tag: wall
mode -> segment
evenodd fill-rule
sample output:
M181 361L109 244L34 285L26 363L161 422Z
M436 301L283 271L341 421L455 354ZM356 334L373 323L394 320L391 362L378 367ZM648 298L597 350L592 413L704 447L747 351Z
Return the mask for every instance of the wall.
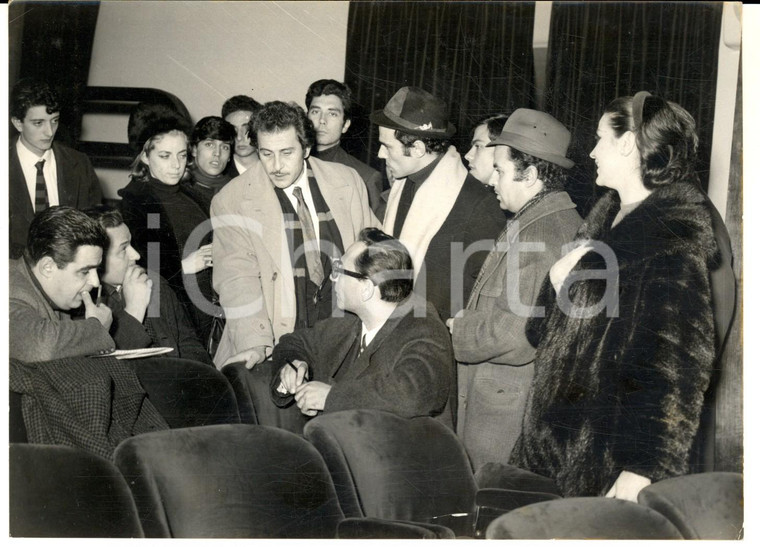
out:
M185 103L194 121L206 115L219 115L224 99L237 94L250 95L260 102L278 99L295 101L302 105L309 84L320 78L343 79L349 2L178 2L136 2L101 2L96 29L88 85L94 86L154 87L173 93ZM126 119L101 123L98 117L89 117L84 122L84 138L126 143ZM126 184L124 173L99 170L107 197L116 197L115 191Z

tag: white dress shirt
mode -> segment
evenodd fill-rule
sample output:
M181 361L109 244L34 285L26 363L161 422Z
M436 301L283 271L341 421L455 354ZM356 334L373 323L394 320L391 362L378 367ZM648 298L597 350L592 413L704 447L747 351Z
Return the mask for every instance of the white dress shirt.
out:
M317 241L320 241L320 232L319 221L311 193L307 173L306 163L304 160L303 170L299 178L290 186L284 189L285 194L290 200L295 211L298 212L298 201L293 194L293 190L297 187L301 188L302 193L305 202L309 210Z
M36 164L42 159L46 160L43 169L43 174L45 179L48 197L49 206L56 206L60 204L59 200L57 182L57 172L55 156L51 147L40 157L30 150L22 143L19 137L16 143L16 149L21 167L23 172L31 202L34 209L36 193L36 181L37 173Z

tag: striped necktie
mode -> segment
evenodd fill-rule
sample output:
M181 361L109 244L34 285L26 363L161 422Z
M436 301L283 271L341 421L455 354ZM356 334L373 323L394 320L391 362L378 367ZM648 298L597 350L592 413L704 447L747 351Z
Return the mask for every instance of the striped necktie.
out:
M45 160L41 158L35 165L37 172L36 176L35 195L35 214L43 211L49 207L49 205L47 189L43 171Z
M301 188L297 187L293 189L293 194L296 198L298 203L297 213L300 221L303 235L305 256L310 280L320 287L324 278L324 271L321 260L319 247L311 215L307 205L305 202Z

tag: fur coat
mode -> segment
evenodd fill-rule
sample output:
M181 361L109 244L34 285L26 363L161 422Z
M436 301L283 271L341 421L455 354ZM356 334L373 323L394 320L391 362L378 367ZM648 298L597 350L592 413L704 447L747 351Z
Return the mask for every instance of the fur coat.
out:
M688 455L697 430L705 392L715 357L715 337L709 273L718 254L705 194L689 183L674 183L654 191L612 229L611 225L620 207L617 193L611 192L600 200L578 232L577 239L592 240L592 249L582 257L570 275L605 268L605 261L597 251L607 245L618 261L618 275L611 278L618 281L618 303L587 318L568 316L556 303L544 321L534 323L540 339L531 394L521 433L510 459L513 464L553 478L565 496L605 495L623 469L650 478L653 482L688 472ZM602 300L606 285L605 279L582 279L570 284L569 299L577 306L590 306Z

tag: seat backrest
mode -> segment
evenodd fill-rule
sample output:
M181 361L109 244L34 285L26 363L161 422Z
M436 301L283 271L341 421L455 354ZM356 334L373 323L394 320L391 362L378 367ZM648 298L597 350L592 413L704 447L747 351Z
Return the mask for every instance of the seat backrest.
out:
M213 367L202 363L185 359L159 357L155 358L138 359L129 361L150 401L167 422L171 428L191 427L208 425L240 423L240 419L235 394L226 377Z
M488 527L486 533L486 539L682 539L677 529L671 522L656 511L633 502L611 498L580 497L559 499L531 504L511 511L494 520Z
M669 519L679 530L685 539L713 539L718 540L739 539L743 533L744 514L743 483L741 474L726 472L712 472L681 476L657 482L641 490L638 497L638 502L659 512Z
M127 484L122 476L112 463L100 457L72 447L34 444L10 444L9 487L10 535L14 537L143 537L136 507Z
M368 517L419 522L427 522L433 517L457 513L470 513L474 512L475 482L466 452L455 434L435 419L428 417L407 419L390 413L373 410L346 410L322 415L310 421L304 429L304 435L321 453L331 473L343 510L347 517Z
M171 430L135 436L121 443L115 451L115 461L131 487L146 537L223 538L335 538L338 523L343 517L328 471L318 452L304 439L292 433L263 426L243 424L230 424Z

